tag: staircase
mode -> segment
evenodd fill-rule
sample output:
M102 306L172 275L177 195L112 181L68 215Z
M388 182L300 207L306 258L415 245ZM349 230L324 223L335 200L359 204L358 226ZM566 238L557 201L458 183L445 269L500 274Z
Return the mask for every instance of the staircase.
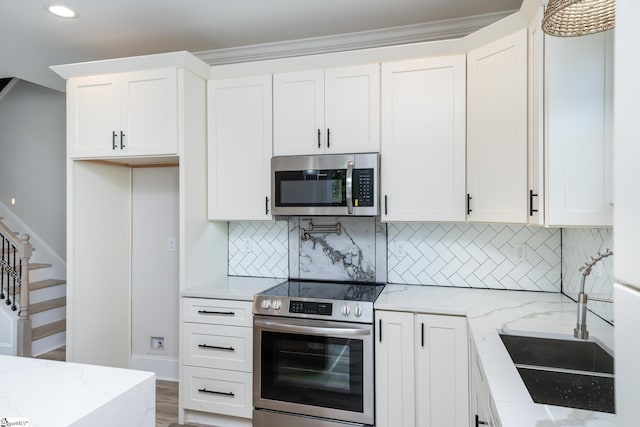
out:
M0 219L0 271L2 287L0 291L0 328L5 331L0 331L0 354L6 354L22 356L36 356L66 345L66 284L64 280L50 278L51 263L30 262L32 251L29 234L19 235L8 228Z

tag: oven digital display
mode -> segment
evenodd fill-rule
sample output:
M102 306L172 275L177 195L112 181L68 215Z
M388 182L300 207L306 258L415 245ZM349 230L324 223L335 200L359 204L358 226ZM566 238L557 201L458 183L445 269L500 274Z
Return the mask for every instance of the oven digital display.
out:
M292 313L313 314L316 315L325 315L330 316L332 313L332 303L309 302L307 301L294 301L290 301L289 312Z

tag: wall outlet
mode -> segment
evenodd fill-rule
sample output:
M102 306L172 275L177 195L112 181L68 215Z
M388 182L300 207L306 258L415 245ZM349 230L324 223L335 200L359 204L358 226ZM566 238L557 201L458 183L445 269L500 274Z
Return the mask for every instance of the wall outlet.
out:
M244 238L246 239L242 239L242 252L246 253L250 253L253 252L252 247L252 239L248 238Z
M174 252L176 249L176 239L173 237L169 237L168 240L168 251L170 252Z
M404 241L396 241L395 244L395 254L398 258L402 258L406 256L406 248L405 250L406 242Z
M514 252L513 255L513 259L515 263L520 263L526 261L526 244L522 243L518 244L514 244L513 247Z
M165 338L163 337L150 337L150 349L155 352L163 352L166 350L165 345Z

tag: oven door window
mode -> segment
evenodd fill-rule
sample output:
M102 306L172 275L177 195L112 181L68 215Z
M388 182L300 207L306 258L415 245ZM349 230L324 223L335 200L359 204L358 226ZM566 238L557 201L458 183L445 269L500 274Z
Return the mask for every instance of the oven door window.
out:
M275 173L275 198L276 206L283 207L303 207L308 206L312 207L337 206L346 206L346 169L333 169L330 170L279 171Z
M262 331L261 380L262 384L261 397L269 399L357 412L363 412L363 340Z

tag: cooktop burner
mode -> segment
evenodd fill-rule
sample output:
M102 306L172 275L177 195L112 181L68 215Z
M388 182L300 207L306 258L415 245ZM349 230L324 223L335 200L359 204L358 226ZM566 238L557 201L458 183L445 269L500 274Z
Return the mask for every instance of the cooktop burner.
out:
M256 295L253 310L254 314L290 317L313 318L327 320L337 320L364 323L373 323L373 304L384 288L384 283L311 281L289 280Z

